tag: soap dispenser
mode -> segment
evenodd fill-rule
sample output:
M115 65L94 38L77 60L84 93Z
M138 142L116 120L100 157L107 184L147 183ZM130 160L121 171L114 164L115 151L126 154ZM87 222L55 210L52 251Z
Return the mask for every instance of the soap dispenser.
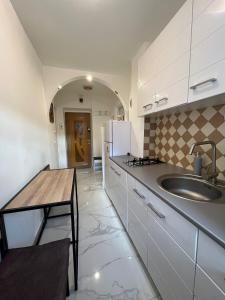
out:
M196 157L195 155L194 166L194 174L200 176L201 176L202 162L202 158L199 152L198 151Z

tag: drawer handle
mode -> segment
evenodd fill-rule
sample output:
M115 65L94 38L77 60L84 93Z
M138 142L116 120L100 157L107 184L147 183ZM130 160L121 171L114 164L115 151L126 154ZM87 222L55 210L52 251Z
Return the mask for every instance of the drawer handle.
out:
M143 107L145 110L149 110L152 109L153 105L154 104L146 104L148 105L144 105Z
M114 170L116 174L116 175L120 176L122 175L118 172Z
M159 218L164 219L165 219L165 215L164 215L160 212L150 203L147 204L147 205Z
M140 193L137 189L134 188L133 190L141 199L145 200L146 199L144 195Z
M204 81L198 83L191 86L190 89L194 90L198 88L199 86L209 83L213 83L217 81L217 78L211 78L209 79L208 79Z
M111 165L110 167L114 172L115 170Z
M159 105L160 105L161 102L165 102L162 104L166 104L168 101L168 97L164 97L160 99L155 101L156 104Z

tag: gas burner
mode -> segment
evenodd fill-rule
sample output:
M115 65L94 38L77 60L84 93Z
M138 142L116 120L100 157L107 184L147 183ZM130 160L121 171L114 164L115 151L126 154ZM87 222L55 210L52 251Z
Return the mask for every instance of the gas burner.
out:
M139 166L152 165L159 164L163 162L158 159L159 158L154 159L147 157L143 157L145 158L133 158L132 160L128 160L124 162L127 165L131 167Z

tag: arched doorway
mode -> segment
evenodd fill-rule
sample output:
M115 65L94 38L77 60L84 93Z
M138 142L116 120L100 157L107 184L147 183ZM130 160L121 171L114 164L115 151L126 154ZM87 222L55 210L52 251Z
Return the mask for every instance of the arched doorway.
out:
M98 80L93 80L92 82L88 82L85 78L80 78L68 83L59 89L54 98L51 105L53 109L54 117L55 142L58 164L58 168L69 167L92 167L93 157L102 157L101 127L105 124L104 123L111 119L119 119L121 120L125 118L125 112L124 107L116 93L112 91L109 87L105 85Z

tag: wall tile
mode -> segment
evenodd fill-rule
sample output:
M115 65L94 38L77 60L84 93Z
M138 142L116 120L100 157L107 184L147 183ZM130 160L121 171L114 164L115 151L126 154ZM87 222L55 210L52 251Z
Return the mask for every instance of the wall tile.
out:
M158 157L163 161L185 168L189 170L193 170L194 157L188 154L190 147L195 141L212 140L217 144L217 166L219 174L219 178L225 180L225 105L216 105L218 106L209 107L204 109L192 110L185 112L178 112L166 115L154 117L145 117L145 131L144 154L145 156ZM203 158L203 173L210 169L211 161L211 146L201 146L196 148L196 152L200 152Z

